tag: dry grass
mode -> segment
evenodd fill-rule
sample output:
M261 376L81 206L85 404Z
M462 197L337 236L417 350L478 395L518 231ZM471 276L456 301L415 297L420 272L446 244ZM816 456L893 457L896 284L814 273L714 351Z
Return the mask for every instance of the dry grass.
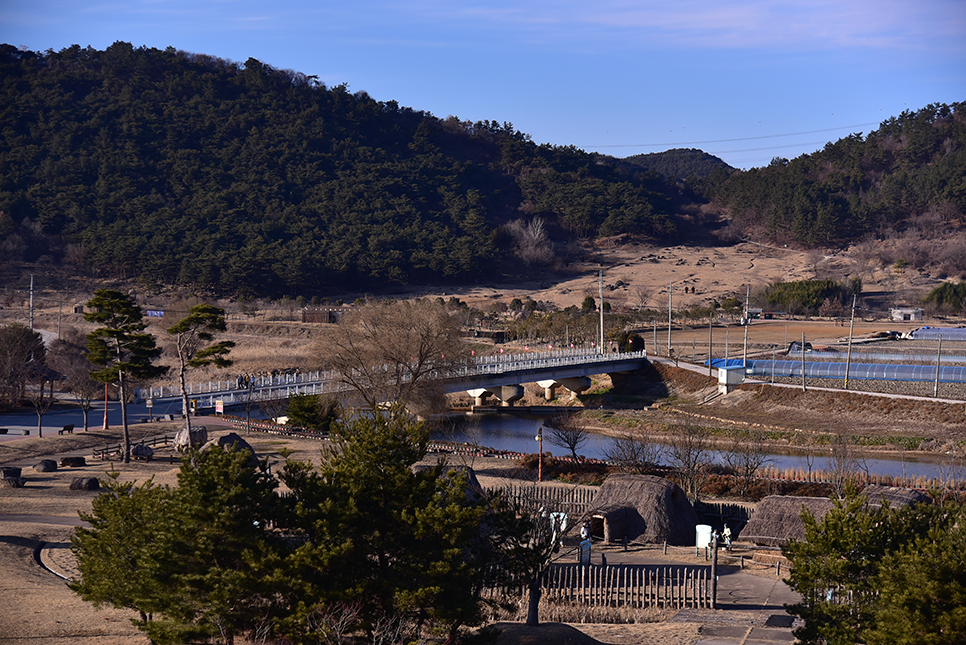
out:
M630 607L590 606L578 603L542 598L539 607L539 616L542 621L575 624L595 623L606 624L644 624L668 621L679 610L670 608L650 607L637 608ZM498 610L490 619L498 621L506 621L525 622L527 618L527 597L520 598L512 610Z

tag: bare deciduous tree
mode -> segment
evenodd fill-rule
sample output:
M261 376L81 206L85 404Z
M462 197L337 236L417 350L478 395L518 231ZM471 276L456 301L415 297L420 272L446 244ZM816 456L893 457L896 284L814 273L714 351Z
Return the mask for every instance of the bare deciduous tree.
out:
M98 399L104 393L104 385L90 377L91 365L83 353L83 336L76 334L66 333L63 339L54 340L48 353L48 364L63 375L65 380L64 385L81 408L84 415L84 431L89 430L89 414L93 401Z
M622 472L637 474L646 474L652 471L658 463L663 453L662 444L650 440L642 431L626 431L615 438L605 454L608 461L614 462Z
M400 402L421 412L435 411L446 405L440 380L456 377L467 358L467 351L461 339L459 318L438 301L417 300L373 302L366 303L342 318L326 343L322 358L328 367L339 372L344 383L354 389L368 407L375 408L384 403Z
M682 486L689 499L693 502L698 499L701 487L707 478L712 461L711 442L707 430L696 423L692 418L688 417L684 423L673 427L671 432L668 453L672 463L676 468L681 479Z
M741 430L734 434L728 451L724 456L726 462L734 474L737 492L743 497L747 494L759 469L770 460L765 444L766 434L760 430Z
M31 375L31 363L45 361L46 351L40 334L18 323L0 327L0 403L8 403L15 406L19 398L24 396L27 382Z
M261 399L257 401L258 406L262 413L263 413L277 423L279 417L283 416L288 407L289 402L288 398L280 397L282 398L271 398Z
M554 257L553 245L546 231L543 219L535 216L531 221L514 220L505 227L515 242L516 254L525 264L530 265L546 264L552 261Z
M653 294L653 289L643 286L635 286L633 293L635 307L639 311L644 311Z
M835 438L832 444L828 461L828 469L834 493L840 498L844 497L847 486L854 484L859 470L859 465L856 453L854 439L851 435L839 434Z
M577 452L587 441L589 437L589 431L579 420L575 412L565 412L555 415L545 422L547 440L554 445L567 449L575 461L579 461L580 457Z
M937 476L938 491L929 491L939 504L945 504L946 500L953 491L961 489L966 476L966 468L964 464L966 460L966 449L954 443L948 452L950 461L937 465Z

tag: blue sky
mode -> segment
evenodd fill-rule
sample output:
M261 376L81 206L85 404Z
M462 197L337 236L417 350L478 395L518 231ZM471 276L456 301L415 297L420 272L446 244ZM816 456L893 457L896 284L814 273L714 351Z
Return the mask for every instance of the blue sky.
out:
M870 132L884 119L937 102L966 101L966 3L962 0L552 0L410 0L402 3L389 0L261 0L0 0L0 42L42 51L78 44L102 49L119 40L159 48L170 47L242 62L251 57L278 68L316 75L329 86L343 83L376 99L465 120L508 121L539 143L571 145L620 157L678 147L701 148L740 168L766 165L775 156L792 158L855 132Z

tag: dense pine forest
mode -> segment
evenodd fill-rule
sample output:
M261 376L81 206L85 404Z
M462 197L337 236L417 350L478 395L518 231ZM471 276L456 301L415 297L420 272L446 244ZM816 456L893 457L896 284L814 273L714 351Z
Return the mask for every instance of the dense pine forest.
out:
M17 272L23 262L97 277L133 279L149 285L181 285L214 293L258 296L325 295L350 289L375 291L392 284L450 284L518 278L566 262L577 242L625 233L656 245L708 241L701 226L733 222L723 240L745 237L811 246L844 244L870 235L887 236L926 221L961 227L966 204L966 104L935 105L885 121L877 131L829 143L823 151L741 172L700 151L679 151L617 159L567 146L538 145L507 122L471 122L439 117L340 86L326 87L313 77L250 60L243 64L172 49L135 48L121 41L103 51L78 47L39 53L0 45L0 271Z
M340 87L329 88L302 74L272 68L251 58L242 65L207 56L115 44L104 51L74 47L58 52L37 53L0 47L2 98L0 161L0 224L5 262L46 260L96 268L104 276L123 277L251 295L320 294L350 286L375 289L385 283L441 283L493 279L536 263L553 262L553 240L584 239L630 231L653 240L676 240L672 203L681 199L681 190L652 172L626 173L577 148L537 145L506 122L466 123L454 117L442 119Z
M870 236L895 237L913 228L926 229L927 235L945 237L964 226L966 211L966 102L951 105L935 104L888 119L864 138L860 132L826 145L821 151L789 160L777 157L766 167L742 172L714 171L703 184L703 193L727 211L742 235L795 243L808 247L833 245Z

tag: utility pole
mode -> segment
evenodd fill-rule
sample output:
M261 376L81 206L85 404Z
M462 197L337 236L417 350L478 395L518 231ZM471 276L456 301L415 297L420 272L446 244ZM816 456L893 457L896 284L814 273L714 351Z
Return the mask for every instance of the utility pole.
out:
M856 304L856 294L853 294L853 301L851 311L850 325L847 348L847 353L846 370L844 387L845 391L849 389L849 377L851 358L854 323Z
M709 357L708 361L709 371L709 378L712 377L713 349L713 329L712 318L709 314Z
M746 370L747 366L748 344L748 327L750 322L746 317L746 324L744 330L744 335L743 358L743 366Z
M936 374L934 386L934 397L938 397L938 392L940 376L941 360L942 337L940 334L939 339L939 344L937 353Z
M802 335L801 346L801 361L802 389L804 393L806 390L805 365L805 334L803 331Z
M34 276L32 273L30 276L29 301L29 328L32 332L34 329L34 306L33 302L34 288Z
M750 284L746 286L746 292L745 313L746 325L750 325L750 320L751 320L749 311L750 303Z
M599 269L599 280L600 322L599 345L599 353L604 354L604 311L603 288L603 275L602 262Z
M669 281L669 294L668 333L668 357L671 358L672 348L672 342L671 338L672 326L672 295L673 281Z

